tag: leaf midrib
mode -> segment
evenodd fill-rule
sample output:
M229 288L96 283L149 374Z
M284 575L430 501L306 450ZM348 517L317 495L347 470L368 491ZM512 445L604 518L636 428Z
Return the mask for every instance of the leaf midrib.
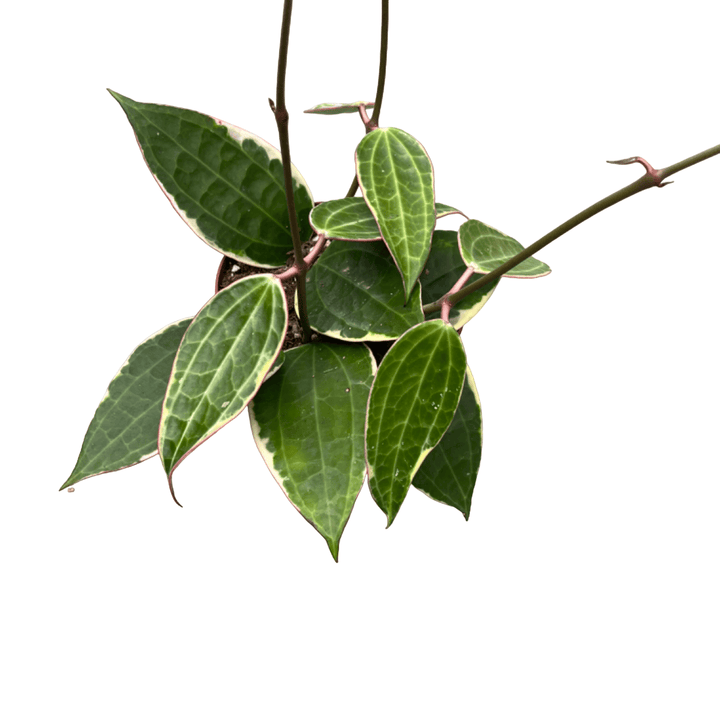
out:
M182 150L195 159L212 174L254 207L259 210L274 223L289 235L287 228L281 224L278 220L221 175L196 155L182 145L161 127L152 122L139 106L135 105L136 111L151 125L173 142ZM181 192L202 208L204 212L238 234L248 239L257 242L257 238L253 238L244 234L238 229L229 224L223 219L204 208L202 204L190 196L185 190ZM273 182L280 190L284 189L269 171L257 162L243 150L241 143L235 142L236 146L250 162L261 169ZM172 173L158 160L157 155L153 152L155 160L173 179L176 184ZM191 124L203 131L208 131L204 127L185 118L181 119Z
M272 290L272 285L266 285L248 316L248 321L236 337L231 347L225 355L220 365L216 366L215 372L211 381L202 395L200 401L196 402L193 411L185 422L182 433L176 442L176 448L180 447L185 439L187 431L200 407L201 401L209 397L210 393L218 378L220 369L224 367L241 339L245 337L247 328L251 325L250 320L264 300L267 294L267 290ZM233 312L237 310L237 306L253 292L252 287L232 305L213 325L213 331ZM198 347L186 366L185 375L207 340L207 335L206 339L198 343ZM202 435L204 436L219 425L220 427L226 423L221 420L225 413L221 412L218 420ZM172 414L178 417L173 411L179 396L179 382L171 408L168 406L168 415ZM247 379L235 392L234 401L242 389L248 385ZM263 350L267 347L270 333L267 333ZM173 468L177 466L178 462L173 462ZM178 455L176 450L173 459ZM262 358L262 352L257 356ZM187 453L183 453L182 457Z
M410 411L407 415L406 421L403 425L399 443L396 446L395 459L392 467L393 473L397 468L397 461L400 450L406 432L409 425L409 419L414 416L416 407L418 402L418 395L416 394ZM436 343L424 368L420 380L417 385L419 389L422 385L429 369L433 364L433 360L442 339L443 335L439 333ZM421 446L421 454L424 449L431 431L433 427L430 427ZM449 377L449 371L450 363L446 363L446 379L443 387L447 387L447 380ZM391 472L391 489L398 484L392 478L396 477ZM412 481L412 476L409 480Z
M335 275L345 281L354 288L358 289L359 291L385 310L401 320L404 320L403 315L372 295L368 290L360 286L349 281L346 276L342 273L327 265L322 265L322 269ZM331 308L326 305L319 292L317 293L322 303L329 313L342 321L344 318L334 312ZM408 329L414 325L407 325L405 329Z

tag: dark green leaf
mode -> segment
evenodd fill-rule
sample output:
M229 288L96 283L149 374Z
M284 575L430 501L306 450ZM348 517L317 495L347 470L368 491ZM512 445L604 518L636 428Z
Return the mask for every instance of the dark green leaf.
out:
M404 131L394 128L377 128L363 137L356 150L356 166L358 180L365 199L378 223L382 235L402 275L407 300L411 293L429 254L433 229L435 225L434 184L432 164L425 150L417 140Z
M136 348L111 382L86 433L76 466L61 490L89 477L131 466L151 457L157 453L157 438L162 406L174 358L183 335L192 319L186 319L170 325L147 339Z
M470 511L472 496L480 464L482 444L482 422L480 401L472 375L468 367L461 397L451 424L439 443L424 460L413 480L413 485L433 499L458 509L468 519Z
M286 351L284 365L261 389L250 405L250 418L255 441L269 469L290 501L326 540L333 556L337 561L340 538L363 482L365 470L364 449L365 412L375 367L371 353L365 346L322 343L312 343Z
M324 115L332 115L352 113L357 113L361 105L365 105L368 110L374 108L375 102L356 101L349 103L322 103L304 111L304 113Z
M458 233L454 231L434 231L432 247L425 269L421 275L422 295L423 304L427 304L438 301L450 290L466 269L458 247ZM459 329L476 315L493 293L499 281L497 280L483 287L462 300L450 309L450 322L455 328ZM440 312L428 314L427 319L440 318Z
M433 320L414 327L398 339L382 361L373 384L368 407L366 443L369 484L374 499L387 516L389 526L393 521L419 468L431 450L436 446L451 423L461 395L466 367L465 351L457 332L443 320Z
M280 153L262 139L240 128L193 111L162 105L139 103L111 91L124 110L134 130L149 169L179 214L201 239L227 256L259 267L276 267L285 265L288 251L292 249ZM302 241L308 240L311 234L308 215L313 203L309 188L297 170L293 168L294 193Z
M477 220L467 220L459 229L460 252L466 265L473 268L477 272L486 274L505 263L524 249L519 242L495 229ZM532 257L525 260L504 275L505 277L526 278L535 278L550 274L550 266Z
M243 278L217 293L200 311L188 329L178 350L163 408L159 436L159 452L172 489L172 475L178 464L199 445L238 415L252 398L275 363L284 339L287 322L287 307L282 284L273 275L262 274Z
M308 313L311 327L322 334L335 338L358 342L394 339L423 320L420 287L415 288L408 303L404 304L402 283L392 259L384 243L332 242L309 272L307 278Z

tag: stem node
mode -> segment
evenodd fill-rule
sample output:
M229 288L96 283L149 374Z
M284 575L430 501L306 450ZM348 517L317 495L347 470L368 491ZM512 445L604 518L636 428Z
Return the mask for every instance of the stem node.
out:
M308 267L304 260L295 205L288 129L289 117L285 101L285 80L292 9L292 0L284 0L280 45L278 63L276 97L277 105L269 98L270 106L274 113L279 134L287 207L295 260L294 266L297 274L298 315L303 332L303 342L310 342L311 332L307 311L305 275Z
M645 168L647 177L648 175L657 187L663 187L666 185L671 184L672 181L663 182L663 170L656 170L648 161L641 157L637 156L615 161L606 161L611 164L626 165L637 163L640 164Z

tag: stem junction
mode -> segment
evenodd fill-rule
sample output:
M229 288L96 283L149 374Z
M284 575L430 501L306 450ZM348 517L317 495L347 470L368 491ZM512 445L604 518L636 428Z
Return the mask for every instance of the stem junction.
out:
M277 77L276 97L274 102L270 99L270 106L275 116L279 134L287 205L295 261L294 266L297 278L298 315L303 333L303 341L308 342L312 336L308 318L306 288L305 278L308 268L303 256L294 196L288 127L289 123L289 116L285 103L285 80L292 9L292 0L284 0Z
M655 170L646 160L637 156L618 161L608 161L614 164L624 164L641 163L647 172L634 182L600 200L560 225L518 254L492 271L457 291L454 286L441 300L423 306L423 312L427 314L441 310L446 306L450 307L477 290L497 279L565 233L597 214L619 202L652 187L662 187L668 184L665 179L678 172L720 154L720 144L664 168Z

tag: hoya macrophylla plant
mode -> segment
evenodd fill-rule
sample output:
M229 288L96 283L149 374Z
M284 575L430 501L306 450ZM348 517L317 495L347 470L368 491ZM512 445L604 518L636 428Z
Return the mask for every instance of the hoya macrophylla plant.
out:
M502 278L531 279L547 275L551 269L534 254L585 220L633 194L668 183L667 177L720 153L719 145L658 171L639 156L616 162L621 165L640 163L646 175L581 212L526 248L513 238L435 198L435 168L420 141L399 128L378 126L386 72L389 0L382 0L381 56L375 102L322 103L305 111L314 115L358 115L365 128L354 154L356 173L348 193L316 204L306 181L290 160L285 78L292 1L284 0L276 97L270 104L278 126L280 151L248 130L191 110L136 101L111 91L127 116L149 170L177 213L201 240L223 256L214 293L194 317L175 321L140 344L113 378L89 426L76 465L61 489L72 489L77 482L158 457L174 499L173 478L184 458L248 409L253 439L271 474L293 506L317 530L337 562L341 537L365 480L388 525L394 523L412 486L468 517L481 459L483 423L479 394L459 332L485 306ZM457 231L435 229L438 219L456 213L466 218Z

